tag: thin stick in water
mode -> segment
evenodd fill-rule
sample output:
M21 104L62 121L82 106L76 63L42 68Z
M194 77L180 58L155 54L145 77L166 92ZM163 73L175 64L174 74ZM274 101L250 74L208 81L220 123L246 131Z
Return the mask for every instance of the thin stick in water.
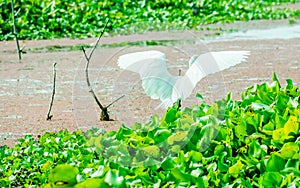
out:
M52 95L48 111L47 115L46 120L52 120L50 119L54 116L52 115L50 115L53 104L55 92L56 78L56 63L57 65L56 61L53 65L53 73L54 71L53 76L53 88Z
M11 7L13 19L13 35L15 36L17 48L19 60L20 60L22 59L21 54L22 54L22 50L20 48L19 44L18 35L16 27L16 22L15 18L16 16L14 12L14 5L13 0L11 0Z

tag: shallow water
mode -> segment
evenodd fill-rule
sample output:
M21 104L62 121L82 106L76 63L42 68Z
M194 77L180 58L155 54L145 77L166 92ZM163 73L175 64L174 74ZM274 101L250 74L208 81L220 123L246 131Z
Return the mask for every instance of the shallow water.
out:
M216 39L208 40L211 41L230 41L251 40L264 40L283 39L287 39L300 38L300 25L290 25L286 26L282 26L278 27L274 26L273 28L265 29L255 29L244 31L240 31L232 33L224 34L215 38Z

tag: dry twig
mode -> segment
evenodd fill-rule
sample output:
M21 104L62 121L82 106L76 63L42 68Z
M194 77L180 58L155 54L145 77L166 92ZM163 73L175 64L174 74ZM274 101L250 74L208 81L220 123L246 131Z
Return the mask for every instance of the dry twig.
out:
M53 73L54 71L53 76L53 88L52 95L48 111L47 115L46 120L52 120L50 119L54 116L52 115L50 115L53 103L55 93L56 77L56 63L57 65L56 61L53 65Z
M11 0L11 7L13 19L13 35L15 36L17 48L19 60L20 60L22 59L21 54L22 54L22 50L20 48L19 44L18 35L16 27L16 22L15 18L17 13L15 15L14 10L14 5L13 0Z

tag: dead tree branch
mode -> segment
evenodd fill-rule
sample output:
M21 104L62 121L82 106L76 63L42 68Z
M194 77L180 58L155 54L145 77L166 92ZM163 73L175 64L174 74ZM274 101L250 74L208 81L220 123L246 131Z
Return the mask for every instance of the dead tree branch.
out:
M87 54L84 48L85 47L81 47L82 50L84 54L85 58L87 62L86 63L85 72L86 77L87 85L89 89L90 94L91 93L97 104L100 108L101 109L101 113L100 120L103 121L109 121L113 119L110 119L108 112L108 107L110 106L117 101L124 97L124 95L120 97L107 106L103 106L98 99L92 87L91 86L89 79L88 69L90 61L91 58L93 53L100 41L104 33L106 27L108 23L108 19L102 31L90 53L89 56Z
M109 121L110 119L109 117L107 108L102 105L98 99L95 93L90 84L88 72L88 67L90 62L90 58L87 55L85 51L84 47L82 47L82 50L85 55L85 57L87 61L85 69L87 85L89 89L90 94L91 93L97 104L100 108L101 110L101 115L100 120Z
M11 7L13 19L13 35L15 36L17 48L19 60L21 60L22 59L21 54L22 54L22 50L20 48L18 37L18 35L16 27L16 20L15 20L17 12L15 15L14 10L14 5L13 0L11 0Z
M88 69L90 61L90 59L87 55L85 51L84 47L82 47L82 50L85 56L87 61L85 69L86 77L87 85L89 89L89 93L90 91L93 96L96 102L100 108L102 111L104 107L103 106L98 99L95 94L92 88L89 80Z
M124 95L122 95L122 96L118 98L112 102L108 105L106 107L108 108L109 107L116 102L126 96Z
M52 95L48 111L47 115L46 120L52 120L50 119L54 116L52 115L50 115L54 99L55 92L56 78L56 63L57 65L56 61L53 65L53 73L54 71L53 76L53 88Z

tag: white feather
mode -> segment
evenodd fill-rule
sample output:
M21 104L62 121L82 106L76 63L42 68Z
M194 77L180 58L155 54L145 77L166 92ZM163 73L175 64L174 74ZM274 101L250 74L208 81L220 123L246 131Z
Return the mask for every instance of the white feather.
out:
M192 57L190 61L190 67L184 76L177 80L174 86L172 94L172 100L175 102L178 98L185 99L190 96L194 88L200 80L210 74L212 74L226 69L236 65L245 61L247 57L251 53L248 51L223 51L219 52L211 52L200 55L198 58Z
M172 94L173 86L175 83L177 78L173 76L167 71L165 54L158 51L146 51L142 52L139 52L126 54L119 57L118 62L119 67L123 69L138 73L140 74L142 81L142 85L145 93L153 99L158 99L163 100L169 98Z
M142 81L142 85L145 93L153 99L160 99L162 102L161 106L165 108L170 106L179 99L185 99L189 97L198 82L207 75L212 74L238 64L244 62L250 53L249 51L231 51L211 52L203 54L197 57L193 56L189 62L190 67L184 76L174 76L169 73L166 67L166 56L161 52L153 50L151 51L147 51L131 53L120 56L118 60L118 64L121 69L132 71L140 74Z

